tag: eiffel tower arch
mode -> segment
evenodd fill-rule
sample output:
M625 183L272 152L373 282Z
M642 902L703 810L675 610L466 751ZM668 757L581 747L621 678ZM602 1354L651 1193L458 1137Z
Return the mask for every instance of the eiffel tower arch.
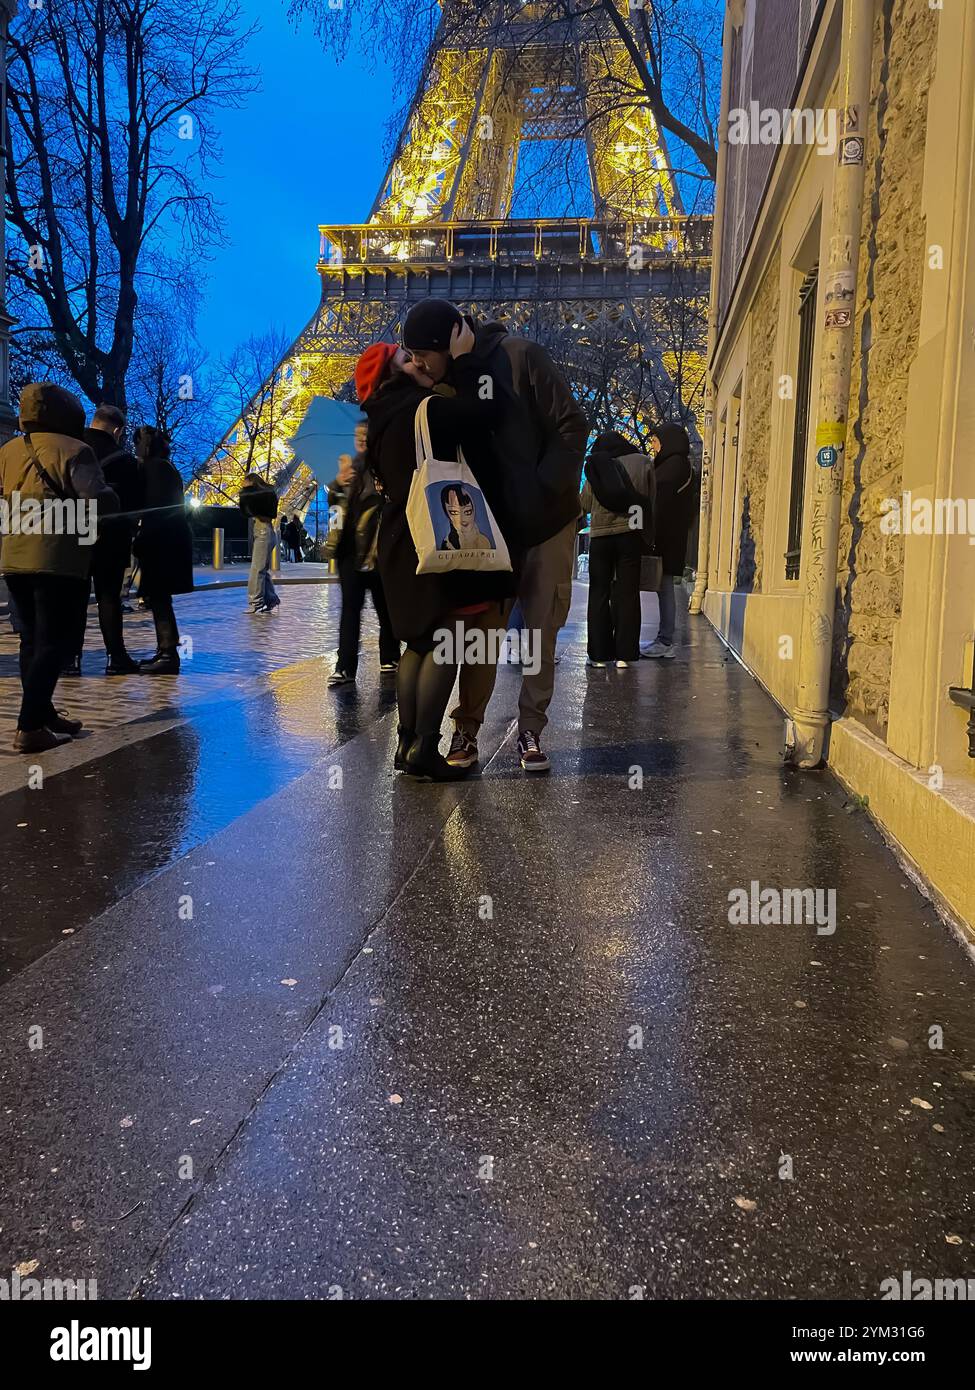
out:
M351 381L356 358L373 341L395 339L409 307L427 296L443 297L480 316L497 317L549 347L557 361L573 364L572 384L582 400L639 429L648 393L658 415L683 416L693 425L694 402L703 391L711 218L685 215L665 144L617 32L602 11L568 17L556 0L497 0L492 6L467 0L442 0L441 19L400 137L368 219L364 223L320 226L320 301L315 314L276 370L214 452L189 490L205 503L235 499L248 465L267 469L287 511L306 509L319 484L289 447L314 397L354 400ZM517 201L519 166L543 141L558 156L548 164L543 200L560 216L520 216ZM586 216L572 211L582 201Z

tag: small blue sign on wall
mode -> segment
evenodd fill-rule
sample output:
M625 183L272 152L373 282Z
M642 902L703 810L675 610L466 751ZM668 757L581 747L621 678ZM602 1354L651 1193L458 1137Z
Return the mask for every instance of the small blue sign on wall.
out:
M819 466L826 468L832 467L836 464L838 456L836 448L832 445L821 447L818 452L817 459Z

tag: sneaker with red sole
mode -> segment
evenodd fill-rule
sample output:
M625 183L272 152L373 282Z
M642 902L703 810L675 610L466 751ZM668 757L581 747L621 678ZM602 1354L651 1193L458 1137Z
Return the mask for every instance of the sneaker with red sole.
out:
M531 731L523 731L518 738L518 752L521 766L526 772L535 773L545 772L549 770L551 765L548 758L541 749L538 735Z
M456 729L453 735L449 749L445 759L451 766L466 769L472 768L478 761L478 746L475 738L462 729Z

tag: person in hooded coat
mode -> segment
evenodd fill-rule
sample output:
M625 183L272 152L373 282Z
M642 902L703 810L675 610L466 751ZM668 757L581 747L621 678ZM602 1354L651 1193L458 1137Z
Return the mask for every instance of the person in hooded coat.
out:
M639 643L641 619L640 586L643 531L632 526L630 513L610 511L600 503L587 479L582 489L581 502L583 511L591 515L589 555L588 638L588 665L599 667L614 664L624 669L640 659ZM619 433L607 432L596 437L590 455L605 454L620 461L637 494L652 496L652 485L648 480L654 464Z
M672 659L676 654L674 643L676 616L675 580L683 575L689 534L697 502L694 471L690 462L690 443L686 428L676 424L664 424L656 428L650 438L656 481L656 552L662 559L662 580L658 593L660 620L657 636L652 643L641 648L642 656L658 659Z
M140 595L152 612L156 632L157 648L154 657L140 662L140 673L153 675L176 675L180 670L179 635L172 599L174 594L191 592L194 587L191 530L186 516L183 479L171 460L169 436L163 431L147 425L136 430L135 445L142 478L144 510L134 548L141 570Z
M0 450L0 493L3 499L3 535L0 565L16 609L20 630L20 671L23 695L14 742L15 751L27 753L43 752L80 733L83 724L56 711L52 702L59 675L77 642L78 616L90 583L91 547L96 534L97 516L118 511L118 498L105 480L100 463L84 439L85 413L78 396L53 383L27 383L21 394L19 408L22 436L9 440ZM29 515L76 512L77 526L23 526ZM88 529L82 534L80 504L87 502Z
M452 395L432 393L432 381L421 373L403 350L392 344L373 344L358 361L355 378L360 403L368 420L367 463L384 498L378 537L377 560L395 637L408 644L400 659L397 677L399 724L395 768L423 780L457 780L471 769L451 767L438 751L444 714L457 672L457 663L444 662L437 650L437 633L461 628L503 629L503 614L514 586L513 574L469 571L417 574L418 558L405 511L416 466L414 423L418 406L429 395L429 423L434 457L443 460L455 459L459 447L492 506L490 473L494 463L489 438L497 407L497 392L484 389L490 374L483 360L471 351L474 336L466 326L458 325L449 345L455 368Z

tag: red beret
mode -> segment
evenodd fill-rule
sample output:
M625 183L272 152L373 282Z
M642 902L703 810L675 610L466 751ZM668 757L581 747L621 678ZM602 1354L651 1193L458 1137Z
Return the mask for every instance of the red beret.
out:
M376 343L367 348L359 358L355 370L355 383L359 403L365 402L380 385L387 373L389 365L397 350L397 345L388 343Z

